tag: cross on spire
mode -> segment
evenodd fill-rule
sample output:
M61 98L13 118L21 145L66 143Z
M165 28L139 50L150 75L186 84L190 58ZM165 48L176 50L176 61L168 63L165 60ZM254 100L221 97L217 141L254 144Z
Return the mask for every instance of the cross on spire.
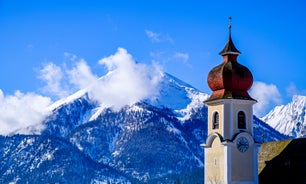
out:
M230 16L228 17L229 25L228 24L229 32L230 37L231 35L232 21L232 17Z
M228 41L225 46L224 48L219 54L223 56L226 55L232 54L233 55L239 55L240 53L240 52L235 46L232 40L231 35L232 22L230 21L232 21L232 17L230 17L232 16L228 17L229 23L228 27L229 29L229 36Z

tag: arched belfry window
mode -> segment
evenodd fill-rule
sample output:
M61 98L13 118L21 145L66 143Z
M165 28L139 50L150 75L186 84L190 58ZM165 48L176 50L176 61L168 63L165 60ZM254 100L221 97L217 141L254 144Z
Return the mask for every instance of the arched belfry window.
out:
M214 112L213 115L212 128L215 129L219 129L219 113L218 112Z
M246 129L246 117L244 112L243 111L239 111L238 114L238 129Z

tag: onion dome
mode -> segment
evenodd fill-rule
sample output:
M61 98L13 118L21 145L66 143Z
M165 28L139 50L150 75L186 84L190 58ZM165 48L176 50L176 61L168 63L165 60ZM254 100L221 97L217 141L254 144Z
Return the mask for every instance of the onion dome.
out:
M209 73L207 79L208 84L213 93L207 101L210 101L220 99L232 99L255 100L248 95L248 91L251 87L253 83L253 78L252 74L248 68L238 63L237 58L240 53L238 49L235 46L232 40L231 36L231 32L229 32L229 38L223 50L219 53L223 58L223 62L219 65L213 68ZM229 26L229 31L231 31L231 26Z

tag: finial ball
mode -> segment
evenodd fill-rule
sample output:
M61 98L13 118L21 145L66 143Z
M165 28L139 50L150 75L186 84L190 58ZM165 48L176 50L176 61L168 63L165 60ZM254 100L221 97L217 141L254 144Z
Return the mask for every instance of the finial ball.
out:
M231 29L232 27L231 23L232 17L230 16L228 17L229 23L228 28Z

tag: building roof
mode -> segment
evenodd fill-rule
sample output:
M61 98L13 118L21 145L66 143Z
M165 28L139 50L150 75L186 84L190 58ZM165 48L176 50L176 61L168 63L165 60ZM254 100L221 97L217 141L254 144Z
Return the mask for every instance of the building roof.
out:
M240 52L235 46L232 40L231 35L231 29L229 29L229 37L228 41L223 49L219 54L223 56L223 55L230 54L239 55L240 53Z
M231 30L230 28L229 38L224 48L220 53L223 58L223 62L219 65L213 68L209 73L207 79L208 84L210 88L213 92L207 102L210 101L220 99L226 99L230 98L235 99L252 100L256 101L248 95L248 91L251 87L253 83L253 78L252 74L248 68L238 63L237 58L240 53L236 47L235 47L233 42L231 38Z
M295 139L291 140L263 143L258 154L258 162L259 184L283 183L306 183L306 138L301 138L299 139Z
M258 173L261 173L263 169L264 169L266 165L266 161L272 160L272 159L280 154L288 145L292 140L286 140L282 141L268 142L262 144L260 150L258 154Z

